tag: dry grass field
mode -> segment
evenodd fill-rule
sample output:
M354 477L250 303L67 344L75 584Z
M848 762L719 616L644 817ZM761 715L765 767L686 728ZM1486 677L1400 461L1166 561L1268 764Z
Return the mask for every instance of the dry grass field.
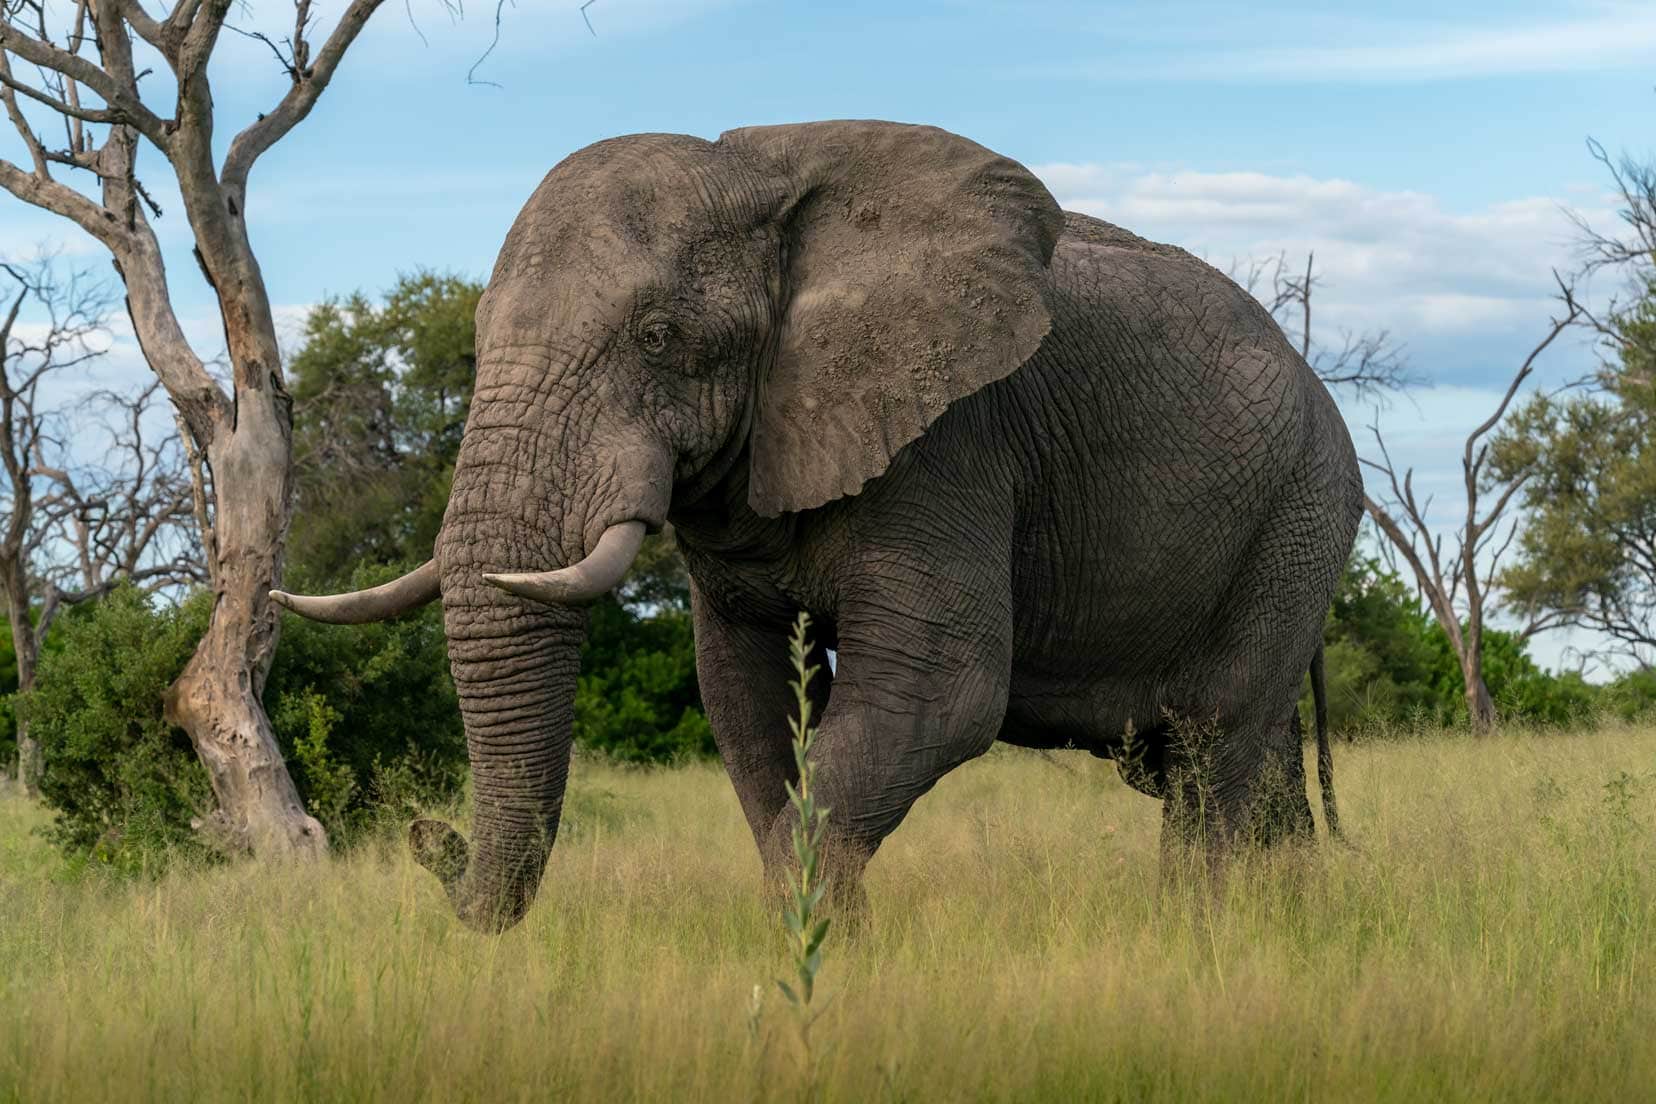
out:
M644 773L581 760L542 897L521 927L494 939L458 927L436 885L391 838L318 867L277 871L236 865L135 880L68 866L32 831L45 816L17 798L0 800L0 1100L80 1101L969 1100L1583 1101L1656 1099L1656 730L1611 727L1585 736L1511 732L1479 741L1458 733L1337 748L1342 814L1358 847L1317 846L1238 862L1218 895L1161 887L1157 804L1124 787L1109 762L999 750L946 778L883 849L870 869L871 924L853 941L829 935L809 1065L773 979L784 973L781 926L762 904L757 856L723 773L714 765Z

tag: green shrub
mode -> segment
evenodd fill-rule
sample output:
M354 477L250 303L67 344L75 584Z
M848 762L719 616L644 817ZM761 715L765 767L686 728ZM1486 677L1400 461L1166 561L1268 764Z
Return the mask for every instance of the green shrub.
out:
M176 852L206 853L189 822L213 808L212 789L186 736L162 718L163 694L187 661L207 623L211 596L200 592L177 609L158 604L125 585L102 601L63 616L57 646L43 656L34 691L22 700L44 753L43 799L56 815L52 836L68 853L94 856L124 867L157 865ZM263 694L279 744L307 807L322 821L336 845L348 845L381 816L405 818L418 808L455 799L464 781L465 740L448 672L439 606L396 621L355 627L326 626L284 616L283 636ZM394 567L360 571L352 585L372 586L397 572Z
M440 604L434 603L412 614L390 621L354 626L321 624L284 614L281 639L263 697L276 734L307 807L324 824L335 844L348 844L380 817L404 819L423 808L455 799L463 784L467 760L464 732L448 667ZM360 569L343 581L342 589L361 589L394 579L404 568L395 565Z
M1461 669L1446 634L1422 605L1413 587L1377 560L1354 555L1342 577L1325 624L1325 667L1331 729L1338 732L1407 730L1466 725L1467 718ZM1484 678L1502 720L1555 727L1592 723L1602 707L1604 691L1572 672L1554 675L1540 668L1528 654L1526 642L1512 632L1486 627L1483 636ZM1311 700L1308 681L1300 695L1304 732L1311 734ZM1640 694L1631 688L1622 696L1624 712L1639 709Z
M209 782L185 734L162 719L162 695L188 659L207 622L210 601L203 593L179 607L158 607L135 588L123 584L98 604L65 612L55 629L60 645L42 655L34 689L18 701L42 747L45 769L41 782L43 800L56 816L48 834L66 853L95 856L125 868L135 868L178 852L205 854L205 848L190 827L190 819L213 809Z
M1483 677L1501 720L1558 728L1596 721L1597 698L1596 689L1572 672L1557 676L1540 668L1527 653L1527 644L1512 632L1486 627L1483 634ZM1434 621L1426 637L1436 657L1430 681L1436 700L1436 716L1441 723L1459 726L1467 723L1463 680L1457 659L1444 631Z
M700 707L695 667L695 653L690 614L674 605L662 605L648 617L608 596L592 607L588 639L582 649L582 674L578 683L574 712L574 732L577 742L627 762L666 762L715 754L712 732Z
M1656 709L1656 669L1636 669L1623 674L1599 690L1599 701L1603 711L1626 721L1635 721L1649 718Z

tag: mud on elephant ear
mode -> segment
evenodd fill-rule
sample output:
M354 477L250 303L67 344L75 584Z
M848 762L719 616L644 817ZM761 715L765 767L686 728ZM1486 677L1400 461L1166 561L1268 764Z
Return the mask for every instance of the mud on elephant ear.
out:
M783 322L774 363L760 387L752 433L749 504L763 516L808 509L858 491L955 401L1013 372L1033 354L1052 324L1043 293L1045 271L1063 227L1063 212L1040 181L1016 162L938 128L869 121L841 121L732 130L719 138L773 184L786 258Z

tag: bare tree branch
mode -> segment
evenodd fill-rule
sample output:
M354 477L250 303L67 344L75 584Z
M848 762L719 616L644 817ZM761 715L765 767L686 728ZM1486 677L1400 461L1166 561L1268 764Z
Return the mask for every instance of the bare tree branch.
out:
M1462 450L1464 518L1448 561L1444 561L1442 535L1435 535L1427 520L1428 509L1417 502L1412 485L1413 469L1406 469L1401 479L1378 427L1370 426L1382 459L1362 459L1365 466L1388 477L1390 503L1365 496L1365 507L1389 541L1411 566L1418 586L1456 652L1464 677L1469 714L1477 727L1487 727L1493 720L1493 705L1482 675L1482 634L1493 608L1490 599L1498 563L1517 534L1517 523L1507 513L1532 472L1530 467L1505 473L1498 482L1488 476L1489 443L1485 438L1504 420L1517 394L1533 373L1538 358L1564 330L1577 323L1581 313L1573 287L1555 272L1563 311L1519 365L1491 414L1468 433ZM1557 617L1532 617L1521 631L1523 639L1558 623ZM1481 574L1478 560L1493 538L1500 540Z
M109 73L83 58L18 30L12 20L0 19L0 51L8 52L45 69L53 71L88 87L108 104L108 110L90 121L111 122L133 126L160 149L167 150L169 140L166 124L145 106L136 94L135 77L127 88ZM8 85L66 114L73 114L69 105L54 103L50 98L8 78Z
M1631 234L1627 237L1618 237L1598 231L1579 211L1565 211L1578 230L1578 245L1583 257L1583 275L1610 268L1627 270L1656 261L1656 162L1641 162L1625 155L1617 161L1611 158L1601 143L1589 138L1587 142L1590 154L1609 174L1623 205L1617 213L1618 219Z
M50 176L43 146L17 104L8 55L4 50L0 50L0 104L4 105L7 115L29 152L35 168L35 175L43 180Z
M294 55L290 71L294 76L294 83L278 105L236 136L226 156L221 176L227 194L240 204L244 196L248 174L257 158L305 118L328 85L347 50L383 0L353 0L319 53L314 65L305 65L309 52L303 36L308 15L308 3L301 0L293 45Z

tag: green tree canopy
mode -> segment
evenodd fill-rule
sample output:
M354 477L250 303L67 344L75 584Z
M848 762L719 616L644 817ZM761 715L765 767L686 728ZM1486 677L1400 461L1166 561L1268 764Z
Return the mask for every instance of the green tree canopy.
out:
M1445 632L1421 603L1413 587L1379 560L1358 551L1347 565L1329 611L1324 636L1331 728L1345 732L1377 726L1439 725L1465 722L1466 712L1461 667ZM1527 653L1526 642L1514 632L1486 628L1484 645L1485 679L1501 716L1533 723L1563 725L1583 720L1598 704L1598 692L1574 672L1557 675L1542 670ZM1642 708L1636 687L1628 687L1616 705L1627 714ZM1301 696L1306 730L1311 732L1309 689Z
M448 484L467 414L475 371L474 316L482 286L455 275L422 272L402 277L379 305L359 293L319 304L306 319L302 346L292 359L298 504L287 553L294 575L306 583L337 583L360 565L418 563L429 557L447 500Z
M1642 298L1611 318L1613 356L1603 365L1598 392L1565 398L1541 396L1529 402L1497 440L1494 457L1500 473L1530 472L1524 491L1529 521L1519 542L1516 561L1500 579L1512 599L1530 611L1552 611L1558 621L1606 633L1626 654L1637 655L1656 645L1656 452L1650 445L1656 429L1656 282L1646 284Z

